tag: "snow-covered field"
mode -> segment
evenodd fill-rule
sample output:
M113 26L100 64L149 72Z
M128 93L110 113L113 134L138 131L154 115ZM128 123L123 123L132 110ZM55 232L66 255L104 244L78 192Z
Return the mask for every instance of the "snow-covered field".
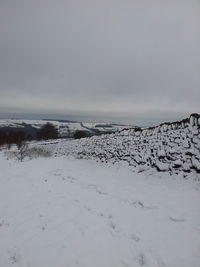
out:
M20 162L13 159L7 160L1 150L0 158L0 267L73 267L77 266L86 267L135 267L139 266L164 267L200 267L200 183L189 178L185 179L180 175L174 175L170 176L168 172L164 173L159 173L154 170L138 174L131 171L128 167L99 163L89 160L78 160L68 156L41 158Z
M4 127L9 127L10 129L15 128L23 129L25 127L30 126L36 129L38 129L48 122L52 124L57 128L59 133L61 137L69 137L73 136L74 132L78 130L86 130L92 133L94 133L94 131L99 131L100 133L104 133L108 131L110 132L114 132L119 131L125 128L133 128L133 126L129 125L124 125L107 123L97 122L95 123L66 121L52 120L30 120L10 119L0 119L0 130Z

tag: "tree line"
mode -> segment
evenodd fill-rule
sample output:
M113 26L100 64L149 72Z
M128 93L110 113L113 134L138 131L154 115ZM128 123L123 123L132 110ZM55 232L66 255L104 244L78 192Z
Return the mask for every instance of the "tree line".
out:
M55 139L60 138L59 132L58 131L56 127L52 124L48 122L42 126L38 129L34 129L34 134L26 133L28 132L24 129L20 129L16 128L8 127L6 129L0 128L0 146L6 145L11 146L12 144L16 144L19 148L23 142L27 141L38 140L42 140ZM73 135L73 139L78 139L87 137L91 136L89 132L88 131L80 130L76 130Z
M59 138L59 134L57 129L54 125L50 123L46 123L38 129L36 129L36 134L32 135L30 133L26 133L26 131L22 129L12 129L11 127L6 129L0 129L0 146L5 145L10 145L15 144L20 146L21 143L25 141L38 140L56 139Z

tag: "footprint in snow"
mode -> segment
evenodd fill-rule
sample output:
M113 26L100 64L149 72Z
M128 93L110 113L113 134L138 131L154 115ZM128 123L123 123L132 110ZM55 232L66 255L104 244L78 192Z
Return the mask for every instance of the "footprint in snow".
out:
M54 176L59 177L61 176L61 173L54 173Z
M85 209L89 212L91 212L93 210L87 206L84 206Z
M42 225L41 229L42 231L46 230L47 224L45 223L46 224Z
M154 251L154 253L151 249L147 249L149 250L144 253L144 251L140 251L138 255L135 258L136 261L138 262L139 266L149 266L149 265L157 267L166 267L169 265L166 265L162 258Z
M77 179L71 176L67 176L67 179L72 183L74 183Z
M101 195L108 195L108 193L104 192L100 189L99 190L99 186L94 184L88 184L87 187L90 188L94 188L96 192L97 193Z
M137 260L140 266L142 266L147 265L147 261L145 256L143 252L140 252L137 258Z
M112 236L115 237L120 233L120 230L115 223L111 222L108 224L108 225L110 229L109 231Z
M96 192L101 195L107 195L107 193L106 192L102 192L102 191L96 188Z
M14 254L14 255L10 257L11 263L14 264L18 262L18 258L16 254Z
M116 223L115 225L112 221L110 224L109 222L109 227L110 225L111 229L115 230L116 228Z
M170 220L174 222L185 222L185 219L183 218L179 218L169 217Z
M101 212L100 211L99 216L102 217L109 219L112 219L113 218L112 214L105 215L105 214Z
M54 176L61 176L62 169L61 171L61 169L57 169L53 171Z
M148 206L144 205L141 201L136 201L131 204L135 206L135 207L139 207L143 209L156 209L159 207L155 206Z
M9 256L10 254L9 259L12 265L19 263L20 259L20 255L16 253L11 253L13 252L8 251Z
M135 241L135 242L139 242L140 240L140 238L134 234L131 234L131 239Z
M138 201L137 203L136 201L136 206L137 204L141 207L144 208L144 204L140 201Z
M9 227L11 225L3 219L0 223L0 227Z

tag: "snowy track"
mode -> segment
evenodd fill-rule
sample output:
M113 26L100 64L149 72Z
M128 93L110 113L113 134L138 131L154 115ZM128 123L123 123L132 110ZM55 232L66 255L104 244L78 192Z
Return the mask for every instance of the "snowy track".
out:
M30 160L22 163L6 159L0 154L0 267L73 267L77 266L86 267L135 267L139 266L164 267L200 267L200 187L198 183L192 180L187 180L177 176L170 176L166 173L149 175L150 173L140 174L134 173L126 169L84 160L77 160L65 157Z

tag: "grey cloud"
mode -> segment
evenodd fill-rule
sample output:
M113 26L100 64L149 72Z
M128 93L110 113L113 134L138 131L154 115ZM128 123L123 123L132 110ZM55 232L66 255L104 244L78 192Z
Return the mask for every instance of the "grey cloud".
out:
M117 0L103 1L98 0L72 1L34 0L24 1L0 0L0 112L16 111L21 110L29 112L47 112L60 114L75 113L85 113L88 117L96 114L103 117L109 116L118 118L122 117L136 120L147 118L154 121L161 116L168 118L173 114L186 114L194 111L199 112L200 84L199 72L200 68L200 36L199 32L200 24L200 2L195 0L155 1L121 1Z

